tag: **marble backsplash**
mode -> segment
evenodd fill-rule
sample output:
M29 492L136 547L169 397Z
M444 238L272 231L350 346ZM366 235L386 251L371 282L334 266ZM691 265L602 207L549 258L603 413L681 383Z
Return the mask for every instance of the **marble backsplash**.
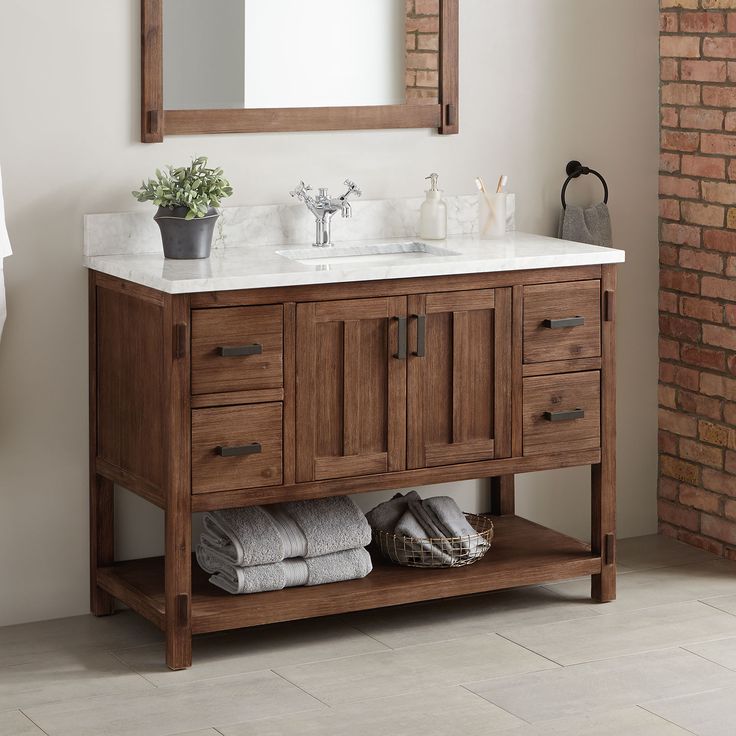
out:
M222 208L212 248L242 247L251 245L274 246L312 242L314 235L314 218L301 203L231 207ZM333 240L338 243L386 238L405 238L418 236L419 210L424 197L402 199L360 200L353 203L353 218L343 220L338 213L333 219ZM135 254L159 252L161 248L160 233L153 219L153 209L130 213L96 214L86 215L84 221L84 256ZM448 235L470 235L478 232L478 197L474 195L444 197L448 210ZM509 195L509 230L515 229L515 196Z

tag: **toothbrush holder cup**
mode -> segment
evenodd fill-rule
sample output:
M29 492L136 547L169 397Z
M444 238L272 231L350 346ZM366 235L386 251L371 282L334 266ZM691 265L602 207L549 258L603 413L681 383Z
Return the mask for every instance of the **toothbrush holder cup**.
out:
M507 193L481 193L479 197L479 235L480 239L488 240L499 239L505 237L507 229Z

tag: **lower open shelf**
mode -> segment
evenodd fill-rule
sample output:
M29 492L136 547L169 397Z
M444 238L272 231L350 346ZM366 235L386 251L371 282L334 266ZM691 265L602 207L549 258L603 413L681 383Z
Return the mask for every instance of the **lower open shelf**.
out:
M192 627L195 634L357 611L510 588L599 573L601 569L601 558L592 555L589 545L517 516L493 517L495 532L492 548L482 560L468 567L433 570L405 568L390 564L375 553L373 572L365 579L319 586L294 588L281 591L239 596L229 595L209 583L206 576L193 561L192 582ZM98 585L163 629L165 624L164 559L160 557L121 562L98 571Z

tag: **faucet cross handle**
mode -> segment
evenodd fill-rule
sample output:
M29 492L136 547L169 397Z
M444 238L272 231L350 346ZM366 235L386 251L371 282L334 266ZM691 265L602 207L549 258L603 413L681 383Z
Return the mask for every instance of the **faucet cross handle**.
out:
M312 190L312 188L310 185L306 185L304 181L300 181L299 185L294 190L290 192L290 196L294 197L303 201L306 201L309 197L308 192Z
M346 179L344 183L348 188L347 192L343 197L344 200L352 194L353 194L357 197L362 197L362 192L352 180Z

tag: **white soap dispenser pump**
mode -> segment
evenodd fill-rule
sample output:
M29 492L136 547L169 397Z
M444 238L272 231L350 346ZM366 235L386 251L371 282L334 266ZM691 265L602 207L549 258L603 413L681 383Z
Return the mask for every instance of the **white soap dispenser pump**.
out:
M442 198L442 191L437 188L439 174L434 173L425 178L431 181L430 188L426 193L426 201L422 204L420 212L420 229L419 236L424 239L441 240L447 238L447 207Z

